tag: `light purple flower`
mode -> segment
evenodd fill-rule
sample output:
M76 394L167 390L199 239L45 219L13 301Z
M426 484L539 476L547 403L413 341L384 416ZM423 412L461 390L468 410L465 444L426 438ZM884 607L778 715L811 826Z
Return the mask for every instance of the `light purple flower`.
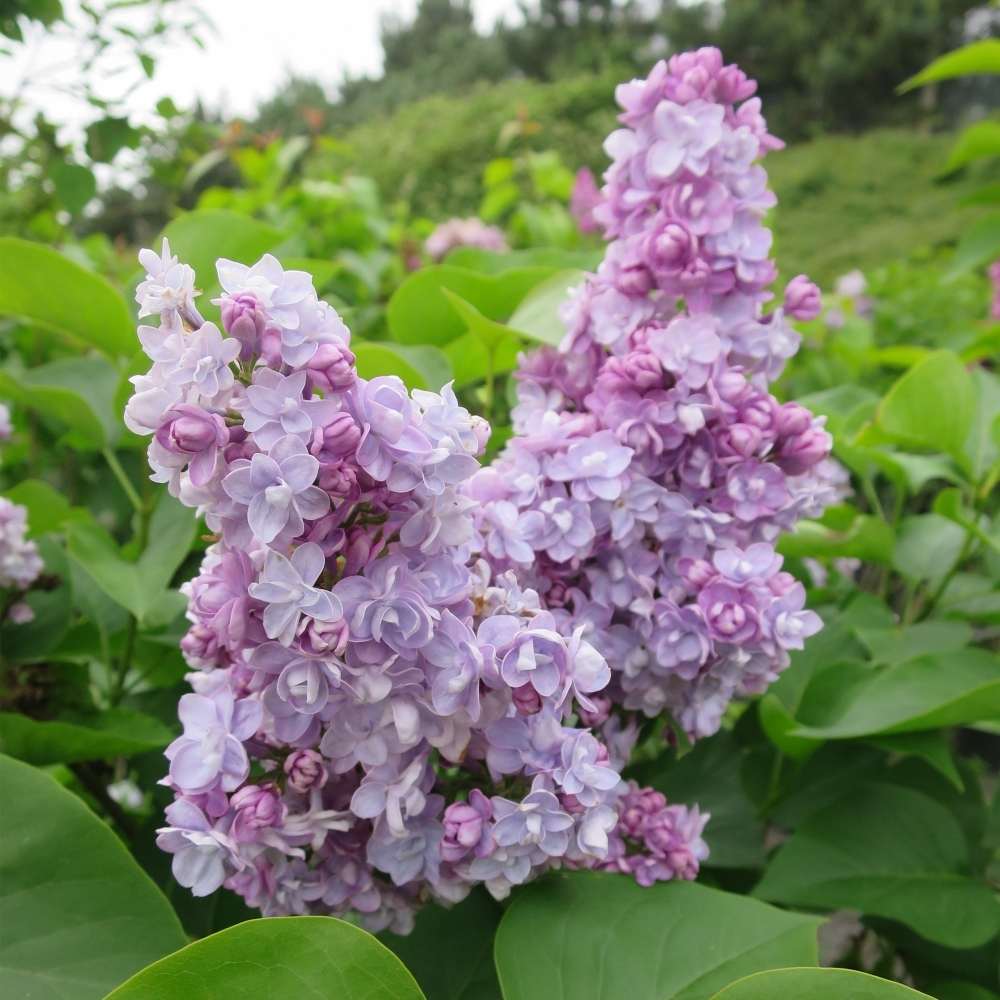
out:
M309 454L299 438L290 435L278 440L266 455L258 452L250 461L240 460L233 464L233 470L222 481L223 490L236 502L247 507L247 518L251 530L261 542L269 543L286 530L294 537L302 532L305 520L315 520L325 515L330 503L328 494L314 486L320 463Z
M692 388L701 388L707 380L713 366L720 356L722 345L715 331L715 322L710 316L674 319L665 329L658 330L649 337L649 346L667 370L681 378Z
M561 750L561 765L552 775L566 793L572 795L582 806L589 807L598 805L612 789L616 788L622 779L608 763L607 752L589 732L581 731L563 743Z
M391 763L377 767L367 773L351 800L351 811L360 818L374 820L384 815L389 831L396 837L405 837L408 819L419 816L424 810L427 802L425 788L430 777L426 757L417 757L400 772Z
M591 520L589 507L584 502L552 496L521 516L521 527L525 538L537 551L545 551L555 562L565 562L584 555L595 537L595 530Z
M406 559L390 556L369 564L364 575L342 579L333 587L333 593L342 603L352 639L356 641L374 640L383 643L400 654L419 649L430 641L441 613L427 604L427 593L417 576L407 567Z
M268 550L259 580L249 586L250 596L268 605L263 614L264 630L269 638L276 639L284 645L288 646L297 635L301 615L323 622L334 622L343 618L343 609L336 597L330 592L313 586L325 568L325 557L322 549L314 543L306 542L295 548L290 560L275 549Z
M192 802L181 797L166 808L167 826L157 830L157 847L172 854L172 873L181 885L190 889L196 897L206 896L218 889L231 871L244 866L236 853L236 845L224 830L224 823L212 824L202 810Z
M242 411L244 426L253 436L258 447L266 451L285 435L293 435L308 441L312 436L314 429L321 428L332 420L337 413L338 405L335 401L326 399L303 399L306 382L306 372L302 371L285 376L269 368L260 368L255 375L253 384L247 388L245 404Z
M219 787L224 791L233 791L245 780L249 772L249 761L242 741L254 735L260 725L262 714L259 702L248 699L236 700L228 689L222 687L210 697L199 694L184 694L180 700L179 714L184 730L183 734L172 742L164 753L170 761L170 778L179 789L192 794L207 792Z
M612 431L603 431L590 437L573 442L564 453L552 456L546 464L545 471L550 478L556 481L569 483L571 494L575 500L588 501L599 499L611 501L620 497L623 487L623 474L628 467L633 453L632 449L621 446Z
M518 803L501 797L492 798L493 813L496 821L492 832L493 838L499 847L536 847L548 857L561 857L568 849L570 837L569 831L573 824L573 818L562 809L555 794L543 788L536 788Z

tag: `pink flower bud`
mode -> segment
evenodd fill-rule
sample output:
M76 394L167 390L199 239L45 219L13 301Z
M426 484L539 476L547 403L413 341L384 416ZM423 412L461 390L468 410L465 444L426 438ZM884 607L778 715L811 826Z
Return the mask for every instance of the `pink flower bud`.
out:
M820 313L822 305L820 289L804 275L799 274L786 285L784 296L784 309L787 315L794 319L804 321L815 319Z
M512 692L512 701L519 714L527 716L534 715L541 711L542 704L540 696L531 684L525 684L518 688L514 688Z
M296 791L304 794L315 788L319 789L325 786L328 779L328 772L323 757L315 750L306 749L293 751L285 760L283 768L288 780L289 787Z
M227 332L241 343L240 359L247 360L258 352L259 343L266 327L266 318L254 294L242 293L234 296L223 296L220 300L216 300L220 306L223 325Z
M311 387L325 393L329 393L346 390L352 386L356 380L355 357L346 345L339 342L328 342L320 344L307 367L307 377Z

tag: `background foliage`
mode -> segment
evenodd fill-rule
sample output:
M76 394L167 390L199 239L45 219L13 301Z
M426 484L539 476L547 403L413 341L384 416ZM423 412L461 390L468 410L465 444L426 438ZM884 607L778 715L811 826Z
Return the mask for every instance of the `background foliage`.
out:
M3 101L0 214L0 395L14 410L14 435L2 448L0 491L24 507L47 569L26 598L35 620L0 623L0 980L11 997L132 998L283 996L477 998L640 997L739 1000L770 996L996 998L998 969L1000 638L999 323L990 317L985 265L1000 256L997 173L1000 123L977 112L996 93L1000 43L986 39L933 63L898 97L893 88L991 17L962 20L971 3L858 4L761 2L690 5L591 2L527 5L523 25L480 36L460 3L423 0L414 23L386 23L384 77L343 82L336 101L315 81L293 80L248 123L160 103L155 124L132 125L125 102L105 101L88 88L110 51L125 52L135 73L151 77L160 54L207 30L191 4L109 2L84 9L83 32L95 58L81 68L81 99L92 104L93 123L74 139L28 108L30 91ZM152 839L164 805L162 749L172 737L185 668L178 650L184 600L176 588L193 573L206 542L186 511L147 482L142 442L120 425L128 378L135 370L134 247L163 235L204 276L217 255L251 262L267 250L310 272L353 329L361 374L396 372L413 386L455 385L505 439L509 373L521 348L560 337L555 310L567 287L600 257L596 242L578 232L567 206L576 167L602 168L600 141L613 124L612 86L664 50L712 41L759 79L774 130L797 142L767 163L780 203L773 220L782 272L808 271L830 291L824 315L803 327L804 348L784 376L780 392L826 415L851 484L851 497L786 540L783 551L827 625L765 696L734 711L719 734L688 749L652 737L632 776L711 812L710 855L700 883L641 888L613 876L562 873L517 893L506 908L477 893L454 909L425 908L413 936L382 941L327 917L260 921L225 892L197 901L176 886ZM450 213L476 214L505 228L513 253L460 249L433 266L421 248L434 224ZM29 22L68 31L58 0L5 4L0 29L15 47ZM936 130L965 115L974 121L963 133ZM4 612L20 595L2 592Z

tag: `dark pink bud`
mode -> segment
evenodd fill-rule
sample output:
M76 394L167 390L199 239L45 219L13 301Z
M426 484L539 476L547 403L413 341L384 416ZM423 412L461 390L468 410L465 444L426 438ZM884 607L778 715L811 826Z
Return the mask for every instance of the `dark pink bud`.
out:
M831 443L829 434L820 427L812 427L802 434L783 440L777 460L781 468L790 475L800 475L826 458L830 451Z
M286 808L273 784L265 785L245 785L233 794L230 799L230 807L236 814L229 832L235 840L242 842L250 842L257 839L259 831L266 828L282 826L285 816Z
M167 411L155 435L158 444L166 450L175 454L194 455L213 447L223 447L228 440L228 430L222 417L190 404L178 404Z
M804 321L815 319L820 313L822 306L820 289L804 275L800 274L793 278L785 288L784 299L784 309L787 315L794 319Z
M641 297L647 295L655 285L652 276L645 266L639 264L635 264L620 269L615 277L615 285L619 291L626 295L634 297Z
M328 779L328 772L323 758L317 751L309 749L293 751L285 760L283 768L288 780L288 786L294 790L303 793L324 787Z
M332 393L350 388L356 382L355 356L346 345L338 341L321 343L307 366L307 378L312 387L324 393Z
M777 413L776 428L778 434L782 437L789 437L803 434L811 428L813 421L813 416L811 412L799 404L793 402L784 404L780 407Z
M354 455L361 438L361 429L349 413L342 411L335 414L331 421L323 427L315 429L309 451L322 463L328 463Z
M250 293L242 293L234 296L223 296L220 300L216 300L220 306L223 325L227 332L241 343L240 357L245 361L257 353L260 341L266 327L266 317L260 308L257 299Z
M440 847L442 859L449 862L458 862L479 846L483 838L484 824L491 816L492 808L489 799L481 793L473 791L469 802L454 802L446 808L443 817L444 835Z
M600 726L608 719L612 705L611 699L604 695L597 694L588 696L594 708L588 709L581 706L578 713L582 722L588 727L593 728Z
M757 453L763 439L763 435L759 429L749 424L736 423L725 429L717 438L717 449L721 457L747 458Z
M647 254L655 271L668 275L678 274L686 268L696 252L696 240L684 226L676 222L670 222L650 236L647 243Z
M540 696L531 684L526 684L518 688L513 688L512 695L513 703L519 714L529 716L540 712L542 705Z

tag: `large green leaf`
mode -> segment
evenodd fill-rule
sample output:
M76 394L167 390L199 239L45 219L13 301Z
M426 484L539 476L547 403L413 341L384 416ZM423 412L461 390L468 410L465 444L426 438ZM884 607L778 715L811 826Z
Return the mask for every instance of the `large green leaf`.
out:
M64 440L70 446L85 450L99 450L114 444L121 435L122 427L120 416L112 407L119 380L118 372L109 362L97 356L61 359L26 371L16 377L7 371L0 371L0 394L36 412L42 419L64 431Z
M493 960L493 941L501 915L500 908L481 887L456 906L446 909L431 903L418 912L414 930L405 937L386 933L379 937L403 962L416 979L428 1000L500 1000L501 995Z
M905 577L914 582L928 581L934 586L952 570L961 554L966 535L966 531L949 519L935 513L907 516L899 523L896 542L892 557L892 566Z
M970 75L1000 74L1000 40L984 39L969 44L939 57L922 70L904 82L898 89L902 92L934 82Z
M438 391L453 375L449 359L440 349L430 346L397 344L389 342L368 341L364 342L356 341L351 345L356 358L358 373L364 378L369 379L382 375L397 375L410 387Z
M958 241L948 276L953 277L981 267L1000 256L1000 212L994 211L985 214L963 229Z
M905 923L926 939L954 948L973 948L992 939L1000 928L1000 906L986 886L963 874L969 862L966 842L959 824L948 809L922 793L896 785L874 783L861 785L831 806L811 815L778 851L753 894L763 899L793 905L831 909L848 908Z
M529 291L553 273L553 268L543 266L515 268L492 276L446 265L422 268L403 281L390 299L387 309L387 320L392 337L400 343L443 345L461 336L466 330L466 321L456 312L443 290L448 290L470 304L489 320L505 322Z
M782 997L788 1000L921 1000L932 1000L928 995L900 984L858 971L833 968L789 968L758 973L737 981L718 993L713 1000L777 1000Z
M125 301L109 282L52 249L39 244L4 236L0 241L0 314L13 315L97 348L113 357L126 357L134 352L136 342L133 320Z
M191 511L163 491L152 516L147 547L136 562L126 560L108 534L95 521L70 523L68 530L68 550L71 557L106 594L123 607L128 609L142 622L152 624L166 621L166 589L174 573L187 554L197 530L197 521Z
M644 889L626 875L594 873L558 873L519 890L501 922L494 947L497 969L505 1000L705 1000L738 977L769 968L815 963L817 919L764 906L751 899L686 882L659 883Z
M0 992L5 1000L96 1000L144 965L184 945L184 933L168 903L108 827L77 798L36 769L0 755L0 797L5 805L0 812Z
M962 131L951 151L943 172L949 173L958 169L977 159L1000 156L1000 122L986 120L973 124Z
M878 411L878 424L882 431L891 437L906 444L944 452L962 462L966 461L964 447L971 431L976 410L976 389L971 377L960 359L951 351L938 351L928 356L912 368L895 383L881 402Z
M39 721L17 713L0 712L0 752L36 765L74 762L130 755L164 748L175 734L158 720L142 713L122 708L116 708L91 715L57 720Z
M146 968L111 993L107 1000L269 1000L419 1000L423 997L412 976L397 958L372 936L350 924L331 917L303 916L247 921L199 940Z
M998 717L1000 713L1000 658L986 650L968 648L952 652L931 654L876 670L857 670L845 672L835 700L812 699L808 710L799 717L804 723L792 730L792 735L817 739L847 739L879 734L914 732Z
M570 289L578 287L586 276L580 270L562 270L551 276L528 293L508 320L508 326L530 339L556 346L565 338L566 328L560 317L561 307L566 303Z
M64 495L44 481L36 479L25 479L3 494L9 499L26 508L28 516L28 536L34 537L59 529L68 521L88 516L81 509L72 507Z

